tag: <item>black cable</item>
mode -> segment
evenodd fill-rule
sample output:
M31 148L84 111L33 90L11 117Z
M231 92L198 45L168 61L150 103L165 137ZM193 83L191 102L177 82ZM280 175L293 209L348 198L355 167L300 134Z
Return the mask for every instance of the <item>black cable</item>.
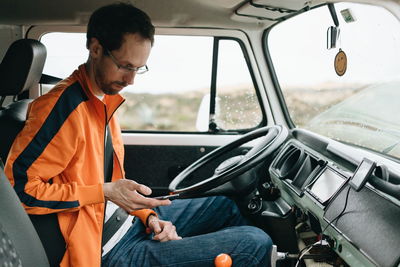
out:
M321 235L321 242L322 240L323 234L329 226L330 226L337 220L342 216L345 211L347 207L348 200L349 194L351 188L350 185L346 194L345 202L344 206L342 210L335 218L330 221L326 227L322 230Z
M323 234L329 226L330 226L337 220L342 216L345 211L347 207L348 199L351 187L349 185L349 187L346 194L345 202L344 206L342 210L334 219L330 221L326 227L322 230L320 238L320 241L317 242L313 244L309 245L305 247L299 252L296 263L296 267L297 267L302 257L306 254L303 252L311 250L312 247L319 245L323 245L322 243L324 239L323 238Z
M320 246L329 246L329 245L326 241L326 244L322 244L322 240L320 241L318 241L303 248L299 253L297 257L297 259L295 267L298 267L299 264L302 259L313 247Z
M310 250L315 244L316 243L309 245L305 247L301 250L300 251L298 254L295 267L297 267L299 263L303 256L302 254L307 250Z

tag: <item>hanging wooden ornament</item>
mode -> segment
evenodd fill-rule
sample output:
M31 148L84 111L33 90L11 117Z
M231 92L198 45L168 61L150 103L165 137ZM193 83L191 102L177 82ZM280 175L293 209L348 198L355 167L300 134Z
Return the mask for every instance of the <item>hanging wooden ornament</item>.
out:
M341 50L343 49L339 49L339 51L336 55L335 57L334 64L335 70L338 76L343 76L345 73L347 69L347 57L344 51Z

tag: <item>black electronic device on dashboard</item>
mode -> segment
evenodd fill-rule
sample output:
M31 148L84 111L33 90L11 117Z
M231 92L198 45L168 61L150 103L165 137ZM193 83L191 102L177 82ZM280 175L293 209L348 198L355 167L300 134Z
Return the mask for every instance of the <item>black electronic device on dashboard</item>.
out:
M349 182L350 186L356 191L360 191L367 181L370 176L374 170L376 166L376 163L366 158L364 158L357 168Z

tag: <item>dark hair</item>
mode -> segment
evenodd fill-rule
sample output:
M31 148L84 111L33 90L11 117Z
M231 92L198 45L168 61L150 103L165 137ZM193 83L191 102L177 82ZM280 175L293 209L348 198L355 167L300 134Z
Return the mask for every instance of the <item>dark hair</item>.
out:
M104 6L96 10L90 17L87 29L87 40L86 45L88 49L91 38L95 37L104 48L110 51L118 49L121 47L124 35L128 33L138 33L145 39L149 39L153 45L154 39L154 34L155 30L150 18L146 13L130 4L124 3L116 3L110 5Z

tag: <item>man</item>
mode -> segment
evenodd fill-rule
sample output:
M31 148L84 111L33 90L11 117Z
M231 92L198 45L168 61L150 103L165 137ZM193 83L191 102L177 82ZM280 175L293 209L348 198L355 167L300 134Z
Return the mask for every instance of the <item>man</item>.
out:
M26 125L14 142L7 161L6 172L26 211L31 214L42 214L57 213L58 222L67 247L60 266L158 266L212 265L216 255L223 252L232 255L234 264L254 266L267 264L271 241L265 233L255 227L245 226L246 222L232 201L222 197L175 201L161 200L145 197L151 193L150 188L124 178L123 161L123 144L117 119L113 115L124 99L118 94L125 86L133 83L136 74L148 71L146 64L154 39L154 28L147 14L131 5L119 3L103 7L94 12L89 21L87 35L88 60L69 77L58 84L48 93L40 97L30 105ZM123 217L123 222L102 247L103 223L111 219L119 207L136 217ZM107 146L112 143L113 151L108 161Z

